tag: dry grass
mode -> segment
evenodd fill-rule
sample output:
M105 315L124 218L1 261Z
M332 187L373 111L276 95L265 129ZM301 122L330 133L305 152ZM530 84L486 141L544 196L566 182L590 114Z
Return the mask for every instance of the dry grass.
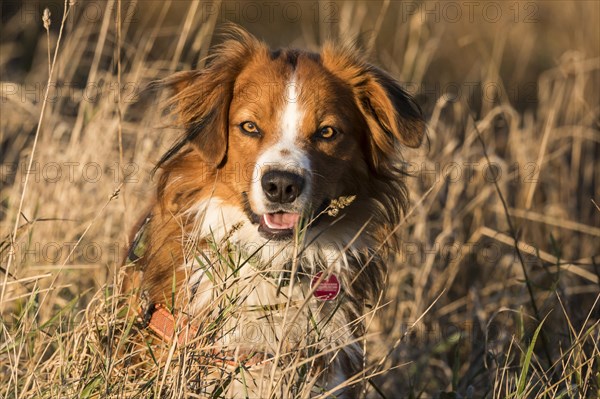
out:
M114 2L68 3L63 36L58 44L63 2L52 3L48 36L44 29L42 5L31 1L22 7L3 3L0 52L1 85L1 251L0 397L192 397L194 371L181 356L165 369L153 365L153 357L170 348L135 346L137 331L115 293L119 283L119 266L129 231L154 188L148 172L177 134L159 112L165 94L141 89L153 80L201 64L223 16L241 24L273 44L315 47L327 37L361 38L378 62L415 91L429 119L429 146L405 155L414 176L409 182L414 206L398 231L404 243L390 269L384 307L367 323L371 342L367 345L369 364L384 372L365 386L367 397L484 397L579 398L600 396L600 306L598 302L600 287L600 56L599 5L594 2L502 3L500 20L492 23L483 3L474 10L472 23L464 3L460 19L442 2L428 2L429 15L420 3L373 2L301 3L303 14L296 22L283 17L283 5L256 21L245 3L228 2L224 13L211 13L204 2L123 2L120 14ZM52 81L47 98L44 89Z

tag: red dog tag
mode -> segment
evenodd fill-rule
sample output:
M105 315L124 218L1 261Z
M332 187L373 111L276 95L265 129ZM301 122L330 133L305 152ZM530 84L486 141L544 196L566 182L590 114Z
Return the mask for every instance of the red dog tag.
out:
M314 296L319 300L327 301L335 299L338 295L340 291L340 284L338 279L336 275L332 274L327 278L322 279L319 284L319 280L323 274L323 272L319 272L318 274L313 277L311 284L311 289L313 289L316 283L318 285L314 292Z

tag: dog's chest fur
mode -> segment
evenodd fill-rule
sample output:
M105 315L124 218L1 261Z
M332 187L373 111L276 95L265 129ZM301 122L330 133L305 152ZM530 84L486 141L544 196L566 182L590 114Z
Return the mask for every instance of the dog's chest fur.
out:
M297 237L292 241L281 242L264 240L256 232L256 228L239 210L225 205L218 199L211 199L200 203L189 211L194 220L193 234L188 237L189 254L185 255L183 267L188 278L186 286L190 300L189 311L195 316L213 319L220 314L227 313L221 333L216 335L220 344L267 352L269 356L293 353L296 349L312 347L316 351L325 351L327 347L343 352L352 357L357 355L355 347L351 349L343 347L360 328L356 321L363 307L352 300L352 290L361 284L351 280L363 266L358 249L362 239L337 235L327 232L316 238L310 235ZM336 277L340 283L340 292L334 300L320 300L315 297L312 283L320 271Z
M271 376L288 388L311 374L318 389L328 390L356 373L363 365L361 336L364 330L361 317L364 313L365 295L381 283L378 271L380 258L367 249L370 241L366 235L351 235L335 228L299 236L293 240L282 242L265 240L256 233L256 228L239 209L226 205L218 197L201 201L181 215L180 219L153 217L148 227L151 231L178 230L179 234L171 234L173 240L149 243L150 260L164 252L172 254L172 267L148 269L146 289L152 302L170 303L165 292L174 291L175 307L182 310L202 335L202 342L229 354L244 356L255 353L271 360L263 366L249 367L256 373L261 370L260 375L252 377L256 385L251 391L258 395L272 390ZM334 300L320 300L315 297L313 284L319 272L335 276L339 282L340 292ZM230 392L248 389L241 381L235 378ZM298 373L302 367L308 371ZM176 281L175 288L168 287Z

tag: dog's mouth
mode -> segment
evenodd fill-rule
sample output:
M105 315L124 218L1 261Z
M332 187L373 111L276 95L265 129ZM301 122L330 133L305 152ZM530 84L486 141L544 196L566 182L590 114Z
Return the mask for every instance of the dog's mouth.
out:
M278 213L268 213L261 216L260 215L258 231L265 236L272 239L284 239L291 238L295 228L299 223L301 215L297 213L276 212Z
M314 218L308 218L307 223L301 221L306 215L296 212L292 212L284 210L279 210L275 212L266 213L262 215L255 214L251 207L246 193L243 193L244 205L244 211L252 223L258 226L258 232L264 237L271 240L279 241L291 239L295 231L301 223L301 222L311 228L319 222L324 211L330 205L330 200L324 200L323 202L313 214L317 216Z

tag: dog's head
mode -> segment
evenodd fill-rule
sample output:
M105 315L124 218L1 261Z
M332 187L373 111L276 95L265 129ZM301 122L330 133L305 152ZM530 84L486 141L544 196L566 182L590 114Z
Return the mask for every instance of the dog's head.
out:
M365 62L355 50L329 43L318 53L287 49L272 51L266 45L242 30L234 30L231 37L215 50L204 69L177 74L166 81L174 90L173 105L186 132L182 140L167 153L160 163L168 168L203 168L195 172L198 180L196 188L210 186L211 193L226 204L242 209L262 237L279 240L288 239L301 218L321 214L333 200L342 196L357 196L357 200L374 200L385 207L390 203L402 205L403 201L396 182L401 146L416 147L420 145L425 129L420 110L396 81L383 71ZM187 159L195 162L186 166L176 159L185 149ZM186 190L194 190L193 183L189 183Z

